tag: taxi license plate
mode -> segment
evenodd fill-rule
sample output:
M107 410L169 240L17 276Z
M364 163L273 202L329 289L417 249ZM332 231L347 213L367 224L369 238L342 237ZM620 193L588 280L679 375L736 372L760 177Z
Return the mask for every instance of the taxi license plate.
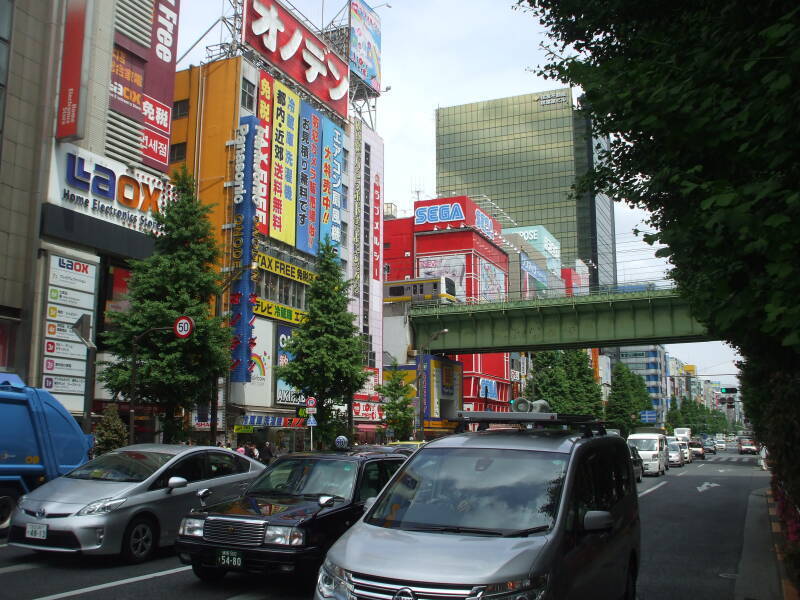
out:
M242 552L231 550L217 550L217 564L219 567L238 568L242 568L243 564L243 559Z
M47 536L47 525L43 524L39 524L27 523L26 526L26 538L39 539L45 540Z

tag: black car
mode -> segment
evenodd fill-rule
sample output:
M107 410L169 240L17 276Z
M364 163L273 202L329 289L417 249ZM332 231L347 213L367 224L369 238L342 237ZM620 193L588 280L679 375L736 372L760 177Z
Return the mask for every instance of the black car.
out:
M240 498L199 509L188 515L181 522L176 550L182 563L191 565L196 576L205 581L217 581L230 571L301 573L312 574L319 568L329 547L363 514L365 500L376 496L390 477L408 457L398 454L360 449L326 453L304 453L285 455L274 462L248 487Z
M644 470L643 461L636 447L628 445L630 454L631 461L633 465L633 469L637 482L641 482L643 479L643 474Z
M715 441L711 438L707 438L702 443L705 454L712 454L716 455L717 451Z

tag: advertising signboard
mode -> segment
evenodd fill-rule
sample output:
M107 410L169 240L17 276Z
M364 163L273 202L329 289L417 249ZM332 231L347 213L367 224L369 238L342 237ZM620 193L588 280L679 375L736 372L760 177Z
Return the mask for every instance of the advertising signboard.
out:
M499 267L485 259L479 257L479 296L481 300L488 301L500 301L505 297L506 283L506 273Z
M46 357L43 362L43 373L51 375L66 375L76 377L85 377L86 365L85 361L55 357ZM82 389L79 393L83 393Z
M520 252L520 267L523 273L531 276L534 280L536 289L546 289L548 281L547 273L533 260L524 252Z
M243 42L251 47L267 61L288 75L329 108L346 120L349 85L349 70L347 64L323 41L302 24L276 0L244 0Z
M321 204L320 225L320 241L328 238L335 247L341 243L341 203L344 141L344 130L329 119L323 117L322 144ZM356 228L354 223L354 233Z
M273 362L275 323L267 319L256 318L253 327L253 338L255 343L251 351L250 361L253 366L250 375L250 382L244 385L244 393L245 405L253 407L266 407L272 405Z
M234 268L250 264L257 253L257 247L253 240L255 232L254 171L258 157L254 157L254 142L258 128L258 118L251 116L240 118L240 124L236 131L235 142L234 184L233 191L234 227L232 231L233 263ZM231 310L231 325L233 330L231 374L230 381L240 383L250 381L250 373L255 366L251 364L251 351L253 347L252 328L255 318L253 312L253 304L256 300L254 292L254 280L258 278L258 273L245 270L233 281L230 298Z
M296 238L295 224L296 218L296 207L295 190L297 174L297 148L299 128L300 106L300 97L282 83L276 81L274 87L272 155L271 190L271 199L269 229L269 236L294 247Z
M353 403L353 415L355 419L373 421L379 421L383 419L384 415L383 406L379 403L354 400Z
M497 383L495 380L486 378L479 378L479 398L486 398L494 400L498 400L498 394Z
M462 379L463 369L462 364L444 359L432 359L430 365L432 396L430 406L430 417L436 419L441 418L447 414L455 414L455 410L460 409L462 400Z
M114 48L112 53L111 82L109 89L109 108L133 120L140 128L142 163L165 173L168 169L173 97L178 31L179 0L155 0L151 3L152 13L133 12L126 2L117 7L118 17L128 23L130 35L126 35L118 27L114 34Z
M350 0L350 49L349 62L351 70L362 80L374 90L380 92L381 70L380 60L381 50L381 36L380 19L377 13L362 0Z
M285 347L292 334L292 328L286 325L276 325L276 347L275 352L276 364L280 366L284 366L294 359L294 355L287 351ZM305 406L305 400L300 392L281 379L276 379L276 391L275 398L277 404L282 405Z
M86 29L91 26L89 0L67 0L61 58L60 86L57 112L56 139L75 139L83 136L86 107L86 84L89 74L85 62L89 58L85 46L89 39L86 35Z
M430 231L447 228L447 226L460 227L470 226L479 231L483 236L493 242L500 233L501 227L498 221L482 210L467 195L448 198L438 198L414 202L414 231Z
M322 118L319 112L304 101L301 105L300 118L300 130L298 166L297 201L297 236L296 245L298 249L309 254L316 256L318 251L319 237L320 180L322 167L321 155L322 129Z
M269 318L283 321L294 324L299 324L306 317L307 312L296 309L258 297L254 305L253 310L255 314Z
M270 196L271 152L274 86L274 80L267 72L260 70L259 75L257 115L262 134L256 139L255 150L259 156L258 191L254 190L256 207L257 231L263 236L269 236L269 206Z
M419 258L418 261L417 271L420 277L433 277L444 276L452 279L455 285L455 294L458 299L462 301L466 301L466 272L467 258L465 254L446 254L444 255L427 255Z
M548 270L560 277L561 263L560 253L561 247L560 243L544 226L523 226L503 229L503 234L517 234L525 241L546 257Z
M358 400L380 402L380 397L375 388L380 384L380 373L379 369L370 367L365 367L364 370L369 373L369 377L366 381L364 385L353 397Z
M115 160L89 152L70 143L63 143L56 146L54 166L56 172L50 179L48 202L91 217L143 233L159 233L160 228L151 215L161 210L173 192L171 184L149 173L135 169L129 172L127 165Z

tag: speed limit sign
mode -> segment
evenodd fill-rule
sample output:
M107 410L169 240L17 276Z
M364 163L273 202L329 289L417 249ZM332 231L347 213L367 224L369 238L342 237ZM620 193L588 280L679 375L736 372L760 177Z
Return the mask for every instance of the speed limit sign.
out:
M176 336L181 339L185 339L191 335L194 329L194 321L191 317L185 316L181 316L176 319L173 326L173 329Z

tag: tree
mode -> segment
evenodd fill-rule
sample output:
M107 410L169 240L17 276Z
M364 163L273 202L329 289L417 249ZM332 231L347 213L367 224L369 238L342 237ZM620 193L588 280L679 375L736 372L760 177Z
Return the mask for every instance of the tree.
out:
M599 385L594 382L586 353L578 350L568 351L543 351L534 354L532 369L525 392L528 400L546 400L554 412L600 415L602 411L602 396Z
M413 396L413 387L405 380L405 372L399 368L395 361L389 369L385 371L386 377L385 383L377 386L376 389L384 398L383 408L387 427L393 429L395 439L400 440L409 439L413 432L415 411L411 397Z
M326 443L331 443L339 430L332 418L337 407L346 407L348 435L352 437L353 428L352 415L352 397L365 383L369 375L363 368L364 346L355 323L355 316L347 310L350 283L344 280L336 248L326 239L320 246L317 264L317 276L309 286L306 295L308 308L306 317L294 331L285 349L296 357L286 365L276 367L275 374L305 395L317 398L319 431L320 438Z
M606 421L609 426L619 429L623 436L627 436L640 422L639 412L643 410L650 410L652 406L644 381L640 376L630 371L629 367L623 363L618 362L613 366L611 388L606 409Z
M651 212L647 241L666 245L657 254L670 258L673 278L698 319L714 338L730 341L744 357L740 379L745 410L760 440L768 444L776 473L794 499L800 498L800 463L794 458L800 441L800 305L800 264L796 259L800 245L795 229L800 216L798 142L800 138L799 101L795 90L800 66L800 32L797 3L790 0L767 0L757 3L734 0L651 3L621 0L590 3L555 0L520 0L518 4L532 9L555 42L549 62L541 68L541 74L584 89L583 108L592 117L595 136L610 136L611 146L579 189L592 189Z
M138 338L135 388L138 401L160 405L165 410L164 431L165 441L169 442L181 435L182 423L174 418L178 409L189 409L200 403L208 403L215 395L218 378L227 372L230 361L230 332L220 317L210 317L210 301L219 291L218 275L213 267L220 254L207 217L210 208L199 203L195 196L194 183L185 170L174 176L175 199L165 205L164 211L153 214L161 229L160 235L156 236L153 255L143 260L131 260L131 274L128 284L129 311L108 313L109 329L103 334L106 345L114 357L97 376L114 395L130 396L133 384L131 374L134 355L134 340ZM171 330L173 322L182 314L194 319L194 332L187 339L178 339Z
M127 445L128 439L128 432L127 428L120 418L118 413L117 406L113 404L109 404L104 410L102 419L97 425L94 434L95 438L94 451L94 455L98 456Z

